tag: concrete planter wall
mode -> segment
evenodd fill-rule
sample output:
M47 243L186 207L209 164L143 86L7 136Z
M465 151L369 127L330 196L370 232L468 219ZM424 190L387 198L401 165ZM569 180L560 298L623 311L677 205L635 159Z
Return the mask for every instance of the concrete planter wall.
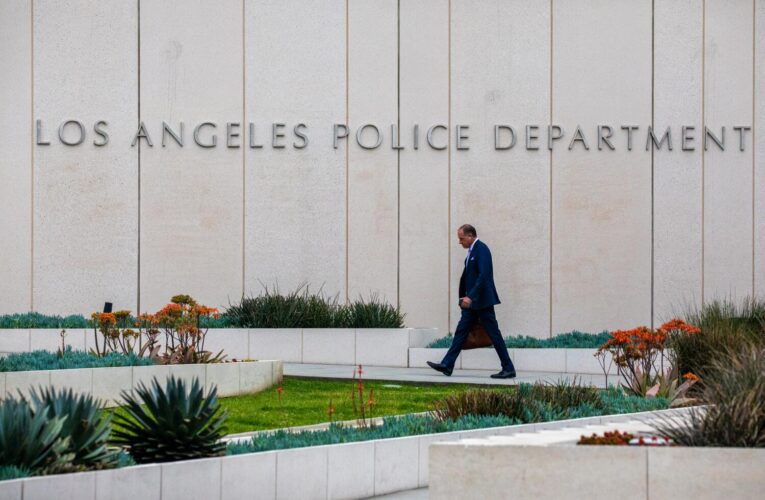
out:
M502 498L510 491L513 499L555 500L564 498L612 499L686 499L699 500L729 498L761 498L765 489L765 449L684 447L566 446L525 446L494 444L487 446L468 446L456 443L432 448L430 498L440 499L463 498ZM492 470L492 476L482 481L469 481L470 477L480 477L481 471Z
M229 396L262 391L281 381L283 372L282 361L265 360L263 361L208 364L180 365L163 365L55 370L0 372L0 396L24 394L28 394L32 388L43 386L52 386L58 389L71 389L78 392L91 394L104 402L106 406L115 406L121 404L119 395L121 391L134 389L140 382L148 386L153 378L163 381L172 375L189 381L197 377L206 387L217 386L219 396Z
M114 470L39 477L0 482L0 498L11 500L40 500L52 498L63 500L133 500L137 499L176 500L231 500L243 498L280 499L317 499L362 498L428 486L429 447L433 443L488 436L509 435L570 426L629 420L637 414L631 414L492 428L343 444L256 453L227 457L131 467ZM480 498L474 495L461 498Z
M592 374L599 375L603 373L600 365L594 356L596 349L534 348L525 348L521 349L507 349L517 371L559 373ZM456 369L485 370L494 370L499 368L498 356L492 347L462 351L456 363ZM422 348L409 348L409 367L427 367L426 361L440 361L446 353L448 349ZM616 374L616 366L611 363L609 374Z
M222 350L229 359L277 359L293 363L346 364L359 364L377 366L408 367L408 348L413 347L423 347L439 337L438 329L412 328L390 329L228 329L209 329L205 343L205 349L215 352ZM39 349L54 351L61 346L60 329L22 329L18 330L0 330L0 353L23 352ZM86 350L95 348L93 329L67 329L65 343L75 349Z

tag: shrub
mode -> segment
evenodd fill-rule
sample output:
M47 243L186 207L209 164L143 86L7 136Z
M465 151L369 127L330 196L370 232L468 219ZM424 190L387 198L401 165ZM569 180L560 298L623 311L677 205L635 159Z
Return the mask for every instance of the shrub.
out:
M606 331L596 334L583 333L578 331L571 331L573 332L559 334L549 338L540 339L528 336L513 336L505 337L505 343L508 348L583 348L596 349L609 339L609 335ZM449 348L452 342L454 336L450 335L434 341L427 346L429 348Z
M189 388L183 380L170 377L164 388L154 378L151 389L142 384L136 389L137 397L123 390L122 396L126 402L125 408L127 415L117 414L112 440L117 445L124 446L137 463L167 462L222 455L226 445L219 441L224 435L225 412L221 412L215 387L206 396L199 381L196 377Z
M35 312L19 314L0 315L0 329L9 329L46 328L50 329L63 328L88 328L92 326L91 322L81 315L72 315L64 317L53 315L46 315Z
M68 452L70 441L68 437L61 436L66 417L49 418L44 412L35 413L29 403L24 399L7 398L0 401L0 466L12 466L36 473L53 473L67 470L73 454Z
M701 306L701 308L687 307L685 314L685 321L702 329L700 334L685 338L671 339L670 348L675 352L680 372L699 374L706 371L712 362L724 352L730 350L736 351L745 350L752 346L765 346L765 299L746 297L739 304L729 299L712 301Z
M441 420L453 420L469 415L503 415L523 423L529 423L616 413L627 413L665 408L669 404L665 398L647 399L626 394L623 390L612 388L602 391L595 388L579 385L575 381L570 383L566 382L559 382L555 384L521 384L514 390L501 391L473 390L447 397L435 404L434 414Z
M631 440L636 436L626 432L623 433L617 430L609 432L609 431L604 432L603 437L593 433L591 436L582 435L577 443L579 445L621 445L619 446L629 445Z
M57 390L53 387L32 392L31 403L35 413L44 415L47 419L64 419L60 435L68 437L68 445L65 453L72 454L71 464L76 468L89 469L97 469L113 467L117 464L117 455L114 450L107 449L107 444L111 427L111 414L104 413L99 411L99 406L92 396L83 394L75 395L72 390Z
M347 306L349 327L356 328L402 328L404 325L404 314L398 309L380 299L377 294L371 294L369 301L364 301L361 297Z
M280 294L277 287L270 289L266 287L261 295L254 297L245 297L237 304L231 304L225 312L226 321L230 326L242 328L402 328L404 315L396 308L384 302L376 295L372 295L368 302L361 298L348 305L343 305L338 302L338 297L327 297L320 291L312 294L307 285L302 285L295 290L284 295Z
M24 353L13 353L0 359L0 372L84 368L151 365L153 361L147 358L141 358L133 354L127 355L116 353L111 353L104 357L100 357L81 351L74 351L68 345L62 355L55 353L41 350Z
M687 419L665 419L658 424L657 429L660 434L671 439L678 444L688 446L734 447L765 447L765 348L750 347L740 351L730 351L710 363L702 376L704 384L700 398L707 406L703 409L691 409Z

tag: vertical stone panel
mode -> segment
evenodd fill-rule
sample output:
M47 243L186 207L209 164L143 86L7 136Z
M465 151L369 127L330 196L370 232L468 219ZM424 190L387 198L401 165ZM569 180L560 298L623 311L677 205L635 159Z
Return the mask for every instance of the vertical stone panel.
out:
M383 137L382 144L376 149L366 150L353 141L349 143L348 174L348 296L352 300L375 292L394 305L398 300L398 152L392 149L391 126L398 121L398 19L397 0L359 0L348 3L348 23L348 111L350 127L354 132L366 124L375 124ZM375 145L375 131L368 127L362 137L363 145Z
M765 296L765 59L765 0L756 0L755 7L755 85L754 128L755 132L754 141L754 189L754 209L755 239L754 272L755 294L760 297Z
M40 312L65 314L90 312L101 308L104 301L112 301L116 308L136 310L137 293L137 228L138 220L137 151L129 145L137 119L137 3L118 0L34 0L34 117L44 122L44 137L52 144L34 147L34 307ZM79 120L84 124L85 138L81 145L67 146L58 141L57 127L67 120ZM109 145L98 147L93 143L101 140L94 132L94 124L100 120L108 121ZM76 126L69 125L64 136L67 141L75 141L79 135Z
M455 229L449 226L449 155L447 150L433 150L426 142L427 127L438 124L449 125L449 0L400 0L400 114L402 129L402 143L408 147L400 154L400 303L407 316L407 325L412 327L425 326L437 327L443 332L449 331L449 246L456 245ZM433 137L435 145L446 145L450 139L444 131L437 131ZM415 124L419 125L419 150L413 150L413 130Z
M516 134L523 134L525 124L537 124L543 130L550 119L550 3L519 0L452 1L452 124L469 125L469 150L452 150L452 226L457 227L462 223L471 223L477 227L480 239L486 242L492 250L495 280L502 305L497 307L498 319L504 334L523 334L545 337L549 335L550 296L549 291L550 265L550 154L542 140L539 150L526 150L521 140L510 150L495 150L494 125L513 125ZM456 292L464 265L465 250L456 246L452 252L451 289ZM451 304L453 322L459 313L458 304Z
M739 151L738 134L731 130L733 126L752 126L753 71L752 67L753 45L752 0L706 1L705 97L705 123L720 136L720 126L726 126L725 152L721 151L713 143L705 153L704 207L704 300L724 297L739 298L752 293L753 256L752 251L752 133L748 134L749 147L743 152Z
M644 149L647 124L651 122L651 0L601 0L584 2L553 2L553 122L563 126L567 136L555 146L552 163L552 332L556 333L576 329L591 331L648 324L651 320L651 157ZM614 126L614 150L597 151L596 129L599 124ZM571 152L567 149L577 125L581 126L590 148L587 152L579 142ZM626 136L618 127L623 124L640 125L631 151L627 151Z
M655 4L654 71L654 128L661 133L668 127L672 127L673 151L664 148L654 153L654 323L658 324L683 311L685 307L701 302L702 264L701 250L703 125L702 120L702 55L703 47L702 16L703 0L657 0ZM695 126L693 151L682 151L682 126Z
M31 235L32 132L31 110L32 106L32 39L31 34L32 26L30 0L11 2L0 2L0 66L3 70L3 76L0 81L0 191L0 253L2 260L0 267L0 315L28 311L32 308L31 297Z
M346 298L346 141L341 139L338 149L333 148L332 124L346 122L346 5L344 0L299 1L264 0L246 4L246 114L257 126L256 142L264 144L263 149L246 149L245 216L245 288L248 293L260 293L261 283L271 286L277 283L283 292L291 289L308 282L314 291L322 286L325 293ZM302 142L292 136L293 127L300 123L306 123L309 146L303 149L294 149L293 144ZM284 149L274 149L272 145L272 123L285 123Z
M141 305L144 310L155 310L176 294L186 293L209 305L220 306L242 295L243 208L243 153L245 142L245 127L240 125L236 148L227 147L226 122L241 123L243 119L242 0L191 3L181 0L141 0L141 117L152 137L153 148L141 141ZM164 120L177 132L184 121L184 144L182 148L168 136L164 148L162 142L162 124ZM194 127L205 122L214 122L217 128L205 127L200 133L200 142L207 144L217 134L217 146L210 148L199 147L194 141Z

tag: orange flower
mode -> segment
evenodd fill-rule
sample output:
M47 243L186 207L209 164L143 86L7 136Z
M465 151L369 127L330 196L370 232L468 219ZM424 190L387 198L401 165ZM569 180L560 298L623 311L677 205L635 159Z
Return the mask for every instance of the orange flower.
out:
M114 314L112 313L100 313L98 317L98 320L101 325L115 325L116 323L116 318Z
M691 325L679 319L672 319L661 326L659 330L663 332L668 333L672 331L678 331L683 332L689 334L693 334L700 333L701 329L697 327Z

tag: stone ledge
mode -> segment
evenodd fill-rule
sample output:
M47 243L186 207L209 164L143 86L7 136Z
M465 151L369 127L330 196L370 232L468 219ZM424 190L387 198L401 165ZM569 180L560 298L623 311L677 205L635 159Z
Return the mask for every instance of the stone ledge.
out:
M323 498L330 499L381 495L428 486L429 451L445 443L482 436L503 436L534 432L551 424L562 428L593 423L604 423L670 413L676 414L684 410L663 411L596 417L537 424L528 424L349 443L253 453L225 457L129 467L120 469L20 479L0 482L0 492L9 500L22 500L20 483L24 483L24 500L50 498L45 496L31 497L27 483L35 481L34 490L46 493L56 492L56 497L76 498L84 500L108 500L115 492L97 485L119 485L126 490L120 492L120 498L167 498L161 482L168 472L177 480L194 484L201 471L219 471L205 478L205 491L222 492L222 500L241 498L242 492L258 491L258 498ZM506 462L507 467L516 466L517 460ZM476 494L461 498L480 498ZM484 472L474 477L486 478ZM93 493L94 476L96 487Z
M77 392L87 393L102 401L104 407L117 406L123 402L119 396L120 392L134 389L141 383L148 385L154 377L163 379L173 375L188 381L198 378L204 386L217 385L220 397L259 392L281 381L283 370L282 362L275 360L261 360L263 361L208 364L180 365L162 365L92 368L57 370L25 371L0 373L0 396L23 394L27 395L31 389L43 386L52 386L59 390L71 388Z

